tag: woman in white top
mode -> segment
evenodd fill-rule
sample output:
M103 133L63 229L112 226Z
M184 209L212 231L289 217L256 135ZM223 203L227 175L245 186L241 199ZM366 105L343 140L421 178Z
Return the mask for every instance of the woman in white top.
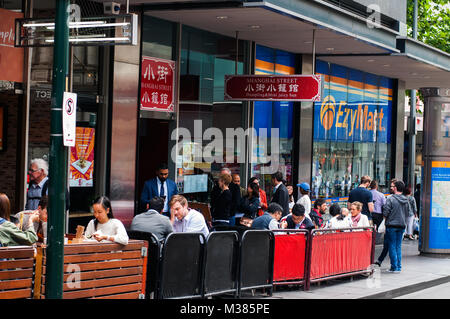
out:
M334 216L329 220L327 222L324 228L330 228L335 229L348 228L352 227L352 221L350 217L348 215L348 210L343 210L345 209L341 208L339 204L335 203L333 203L330 207L329 209L330 215Z
M370 227L370 224L367 216L361 213L361 212L363 205L362 203L356 201L352 203L351 204L350 210L351 216L352 227Z
M101 196L94 201L93 207L94 219L90 221L85 232L85 237L89 239L94 239L100 242L104 240L115 242L127 246L129 238L125 228L121 221L113 217L112 209L110 200L106 196Z

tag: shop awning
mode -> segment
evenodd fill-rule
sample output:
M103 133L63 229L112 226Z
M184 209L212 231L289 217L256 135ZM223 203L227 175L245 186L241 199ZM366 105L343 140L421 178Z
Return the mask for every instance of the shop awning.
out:
M235 38L237 30L239 39L253 41L261 45L301 54L311 54L313 50L312 43L314 29L315 33L317 59L346 66L363 71L404 81L407 89L417 89L423 87L450 87L450 55L420 42L403 37L399 33L385 27L377 28L369 28L366 21L349 13L322 6L311 1L296 1L292 8L279 4L292 2L268 1L255 2L243 1L227 1L209 6L201 2L177 3L152 5L147 1L139 1L145 3L145 14Z

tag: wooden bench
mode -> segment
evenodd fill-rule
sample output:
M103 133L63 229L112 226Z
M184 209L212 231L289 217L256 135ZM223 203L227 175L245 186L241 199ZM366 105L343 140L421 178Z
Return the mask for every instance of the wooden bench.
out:
M132 299L143 298L145 294L148 242L141 240L130 240L126 246L115 243L106 243L86 242L78 244L68 244L64 246L64 268L63 299L93 298L98 299ZM46 248L38 248L36 260L36 277L34 291L34 299L40 299L45 298L46 255Z
M0 299L8 299L31 298L32 296L34 261L34 254L35 250L31 247L0 247Z

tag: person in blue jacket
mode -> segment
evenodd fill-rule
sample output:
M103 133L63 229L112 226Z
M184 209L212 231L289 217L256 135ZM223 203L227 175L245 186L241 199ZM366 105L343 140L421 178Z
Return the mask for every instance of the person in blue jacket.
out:
M156 172L157 176L145 182L143 190L141 194L141 205L143 210L147 211L150 200L154 197L160 197L164 198L164 207L162 211L162 214L170 218L170 211L168 203L173 196L178 194L177 184L172 180L168 178L169 172L168 167L166 163L163 163L158 166L158 168Z

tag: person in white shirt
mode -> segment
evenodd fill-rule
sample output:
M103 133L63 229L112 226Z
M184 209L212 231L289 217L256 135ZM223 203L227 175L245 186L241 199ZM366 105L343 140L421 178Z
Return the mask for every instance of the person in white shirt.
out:
M370 227L370 224L367 216L361 213L363 205L361 202L356 201L352 203L351 202L350 208L352 227Z
M330 215L334 216L329 220L327 221L325 226L324 228L332 229L351 228L352 226L352 221L350 216L348 216L348 210L345 208L341 208L339 204L335 203L333 203L330 207L329 209Z
M297 184L297 188L298 186L300 191L301 195L296 204L302 204L305 209L305 216L309 218L311 217L309 217L311 210L311 201L309 195L310 187L308 183L300 183L302 184Z
M209 233L209 230L206 224L204 216L199 212L193 209L189 209L187 200L184 196L180 195L174 195L170 201L169 205L171 213L171 220L173 227L174 232L194 232L203 233L206 239Z
M112 241L127 246L129 238L125 228L121 221L113 217L112 209L110 200L106 196L101 196L95 200L93 206L92 206L95 219L92 219L88 224L84 236L88 239L94 239L99 242L106 241Z

